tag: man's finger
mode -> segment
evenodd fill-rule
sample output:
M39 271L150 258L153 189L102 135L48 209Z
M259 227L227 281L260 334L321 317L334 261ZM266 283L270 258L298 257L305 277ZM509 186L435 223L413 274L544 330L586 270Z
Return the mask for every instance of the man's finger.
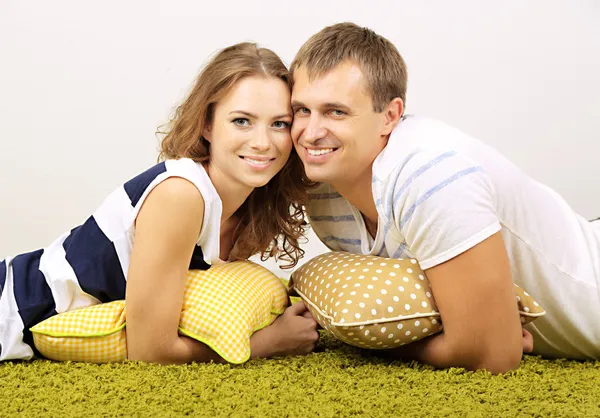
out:
M524 329L522 330L523 340L523 352L526 353L531 353L533 350L533 338L532 334L528 331Z

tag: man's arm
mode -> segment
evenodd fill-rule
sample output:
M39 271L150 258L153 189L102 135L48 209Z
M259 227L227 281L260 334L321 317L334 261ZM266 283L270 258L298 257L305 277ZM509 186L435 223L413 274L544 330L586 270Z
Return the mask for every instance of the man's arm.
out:
M446 262L426 270L435 300L443 322L444 329L441 333L401 348L393 353L406 358L411 358L440 368L451 367L463 367L470 370L485 369L493 373L503 373L518 367L524 350L523 338L512 280L509 261L501 234L498 232L474 247Z

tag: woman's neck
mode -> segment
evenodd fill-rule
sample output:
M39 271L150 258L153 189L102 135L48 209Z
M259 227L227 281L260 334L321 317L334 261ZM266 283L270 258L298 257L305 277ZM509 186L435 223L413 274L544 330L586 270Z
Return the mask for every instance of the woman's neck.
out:
M238 182L233 181L227 177L219 170L209 164L204 165L204 166L212 183L220 198L222 203L221 226L225 225L230 218L234 215L243 204L254 189L253 187L244 185Z

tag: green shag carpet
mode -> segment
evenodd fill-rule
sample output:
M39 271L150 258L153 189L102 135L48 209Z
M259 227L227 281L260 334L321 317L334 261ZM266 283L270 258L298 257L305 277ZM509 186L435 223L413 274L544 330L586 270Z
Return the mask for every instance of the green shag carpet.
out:
M472 417L587 417L600 416L600 362L550 361L527 355L520 369L502 376L493 376L484 372L468 372L462 369L436 370L415 363L389 362L338 342L324 333L316 352L308 356L252 361L240 366L210 364L206 365L168 366L150 365L132 362L108 365L61 363L39 360L31 362L0 364L0 417L65 417L116 416L139 417L207 416L250 417L331 417L350 416L373 417L438 417L449 416Z

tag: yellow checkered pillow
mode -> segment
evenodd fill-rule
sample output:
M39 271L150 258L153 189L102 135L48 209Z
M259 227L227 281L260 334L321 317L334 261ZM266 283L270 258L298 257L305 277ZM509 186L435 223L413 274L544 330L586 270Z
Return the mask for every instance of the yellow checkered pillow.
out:
M250 337L254 332L271 324L277 316L283 312L289 301L285 285L267 269L249 261L237 261L212 267L205 271L193 270L188 272L179 327L180 333L205 343L227 361L231 363L242 363L248 360L250 353ZM125 301L120 300L55 315L31 328L35 346L42 355L52 360L101 363L122 361L127 358Z

